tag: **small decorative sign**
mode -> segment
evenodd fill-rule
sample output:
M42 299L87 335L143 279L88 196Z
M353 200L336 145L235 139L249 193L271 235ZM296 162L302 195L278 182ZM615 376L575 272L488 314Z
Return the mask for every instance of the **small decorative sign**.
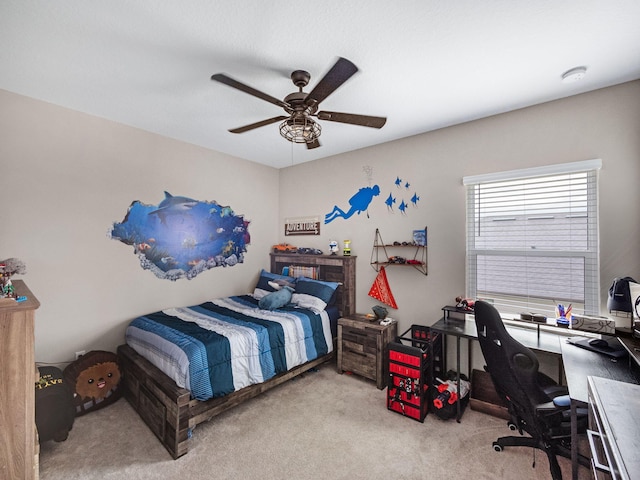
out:
M312 217L303 217L285 218L285 223L284 232L285 236L300 235L320 235L320 220L318 216Z

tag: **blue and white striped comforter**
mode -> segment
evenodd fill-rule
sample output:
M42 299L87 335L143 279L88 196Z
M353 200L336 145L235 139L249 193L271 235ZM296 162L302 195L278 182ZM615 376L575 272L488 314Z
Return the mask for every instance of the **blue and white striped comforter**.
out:
M329 318L325 311L317 314L310 310L293 307L286 307L272 311L258 309L258 301L249 295L222 298L191 307L169 309L136 318L129 324L125 335L127 344L173 379L177 385L191 391L192 398L202 400L222 396L247 386L265 381L277 374L329 353L333 347Z

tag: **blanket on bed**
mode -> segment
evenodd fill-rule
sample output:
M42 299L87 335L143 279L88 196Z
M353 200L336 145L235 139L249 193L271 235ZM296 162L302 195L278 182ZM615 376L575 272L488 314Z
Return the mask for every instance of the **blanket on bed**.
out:
M258 308L258 300L248 294L217 299L199 305L183 308L174 308L138 317L131 322L126 331L126 342L135 350L163 371L181 387L190 390L193 398L201 400L222 396L249 385L262 382L280 373L331 352L333 346L328 315L324 311L318 314L311 310L289 306L271 311Z

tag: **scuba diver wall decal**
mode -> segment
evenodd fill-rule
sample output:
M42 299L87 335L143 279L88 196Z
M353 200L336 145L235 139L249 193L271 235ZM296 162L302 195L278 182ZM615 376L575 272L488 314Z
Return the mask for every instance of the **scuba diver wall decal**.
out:
M359 214L365 210L367 213L367 218L370 218L367 210L374 197L380 195L380 189L378 185L374 185L373 187L364 187L359 189L357 193L352 196L349 200L350 207L346 212L342 209L335 205L330 213L326 214L324 223L327 224L336 219L337 218L349 219L355 213Z

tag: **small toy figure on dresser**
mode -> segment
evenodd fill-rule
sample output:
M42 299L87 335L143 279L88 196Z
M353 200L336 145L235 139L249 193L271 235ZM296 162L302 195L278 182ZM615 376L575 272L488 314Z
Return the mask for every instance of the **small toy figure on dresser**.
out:
M351 254L351 241L349 240L344 240L343 256L350 256Z
M456 308L461 309L468 311L473 311L474 309L475 304L475 300L462 297L463 296L457 296L455 300L456 300Z
M14 286L12 285L11 278L14 274L22 274L26 273L26 266L22 261L16 258L9 258L0 262L0 299L5 298L10 298L18 301L18 297L15 292Z

